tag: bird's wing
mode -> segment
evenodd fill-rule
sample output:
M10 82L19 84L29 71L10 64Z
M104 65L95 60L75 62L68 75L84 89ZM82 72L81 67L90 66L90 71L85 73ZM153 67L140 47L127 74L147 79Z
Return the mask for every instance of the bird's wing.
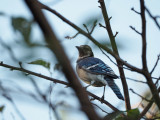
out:
M100 59L92 57L88 57L83 59L79 61L77 62L79 63L77 63L80 68L84 70L93 74L103 74L115 79L118 78L118 77L111 68L102 61Z

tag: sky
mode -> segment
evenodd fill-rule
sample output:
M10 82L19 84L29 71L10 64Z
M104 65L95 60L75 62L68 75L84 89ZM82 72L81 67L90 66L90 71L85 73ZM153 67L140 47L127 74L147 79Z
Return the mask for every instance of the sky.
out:
M107 0L106 4L109 16L112 16L111 23L113 33L119 32L116 38L117 42L123 45L124 49L120 49L120 54L121 58L134 65L141 68L141 37L132 30L131 30L129 26L133 26L139 31L141 31L141 21L140 16L131 10L132 6L138 11L140 11L139 6L139 0ZM84 24L86 19L93 18L91 17L97 16L101 17L101 11L99 7L99 3L95 0L80 0L82 1L74 0L62 0L56 4L51 0L40 0L44 3L57 11L74 23L84 29L82 24ZM54 15L46 11L44 11L47 18L54 31L62 43L68 56L72 61L74 70L76 65L76 60L78 56L75 46L85 44L88 39L81 35L72 40L65 39L65 36L70 35L70 36L75 35L76 31L68 25L62 21ZM2 0L0 6L0 12L3 12L8 17L0 16L0 38L4 40L7 43L15 37L10 25L9 16L22 16L28 18L32 17L30 13L23 0L14 0L14 2L9 0ZM151 70L157 58L157 55L160 54L160 39L160 32L155 25L148 15L146 15L147 21L147 58L149 69ZM44 109L41 109L41 106L37 107L39 104L32 100L32 105L29 103L21 101L16 102L21 104L17 105L24 115L26 119L40 119L49 119L48 112L48 108L46 106L42 105ZM151 1L146 1L146 5L150 10L153 15L160 15L160 0L153 0ZM121 104L121 109L124 110L124 103L118 100L111 90L107 89L106 95L106 99L116 106ZM96 57L100 58L114 70L116 74L118 74L118 70L116 66L97 49L95 50L93 49ZM136 92L143 94L148 88L147 86L142 84L133 82L127 80L129 88L134 88ZM107 41L108 36L105 29L97 27L92 35L97 39L106 38ZM145 81L144 77L133 72L125 70L125 73L127 77L138 79ZM90 87L88 90L94 93L101 97L103 88L98 88ZM130 92L130 94L135 99L131 99L131 104L135 107L140 98ZM37 38L35 40L41 39L42 36L40 31L36 30L35 29L33 37ZM160 66L158 66L153 76L159 77ZM1 61L9 62L8 57L1 57L0 60ZM121 83L119 79L116 82L120 88L122 93L123 92ZM71 98L75 100L69 100L68 102L72 103L74 101L77 105L77 102L74 98ZM46 51L42 51L39 57L42 57ZM5 112L5 118L12 110ZM43 74L49 75L50 74L43 70ZM53 77L59 76L57 72ZM89 45L93 45L91 42L87 42ZM31 110L35 111L33 116ZM27 86L28 89L33 89L29 86ZM50 60L48 55L46 59ZM42 82L41 84L50 84ZM4 99L3 101L6 105L7 104ZM104 24L103 20L99 21ZM40 113L43 117L38 116ZM6 76L1 74L2 76L7 78ZM60 79L64 79L63 75ZM81 119L76 118L75 120L79 120ZM116 101L112 101L113 98ZM65 118L69 120L71 118ZM87 85L85 84L82 82L83 85ZM73 107L77 108L76 105ZM58 87L54 89L59 89ZM76 116L76 112L74 115Z

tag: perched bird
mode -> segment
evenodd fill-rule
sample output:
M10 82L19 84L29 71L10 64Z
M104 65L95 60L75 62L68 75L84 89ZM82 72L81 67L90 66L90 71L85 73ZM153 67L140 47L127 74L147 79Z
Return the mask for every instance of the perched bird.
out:
M89 84L86 88L91 85L96 87L100 87L104 86L104 89L102 99L104 99L105 90L105 86L108 85L113 91L119 99L124 100L124 99L117 85L115 84L113 79L117 79L118 77L111 68L107 65L101 60L97 58L95 58L91 48L87 45L83 45L79 46L76 46L79 52L79 57L77 61L76 69L77 73L81 80L82 80L86 83Z

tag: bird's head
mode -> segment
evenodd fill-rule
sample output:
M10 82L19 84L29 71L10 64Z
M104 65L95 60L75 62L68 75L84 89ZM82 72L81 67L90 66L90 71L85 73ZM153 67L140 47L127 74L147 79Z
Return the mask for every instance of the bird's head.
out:
M79 54L79 59L81 59L87 57L93 57L94 55L90 46L86 45L82 45L80 46L76 46L77 50L78 48Z

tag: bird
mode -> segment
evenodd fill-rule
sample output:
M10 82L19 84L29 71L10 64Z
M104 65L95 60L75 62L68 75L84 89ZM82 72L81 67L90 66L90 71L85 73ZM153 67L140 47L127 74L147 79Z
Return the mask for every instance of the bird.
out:
M115 84L114 79L115 79L119 78L110 67L101 60L98 58L94 57L94 53L92 51L91 47L87 45L82 45L80 46L76 46L77 50L78 48L79 56L76 63L76 71L80 79L89 85L84 88L86 88L90 86L99 87L104 87L103 96L102 95L101 99L104 99L105 91L105 86L108 85L113 91L119 99L124 100L124 99L120 91L119 87Z

